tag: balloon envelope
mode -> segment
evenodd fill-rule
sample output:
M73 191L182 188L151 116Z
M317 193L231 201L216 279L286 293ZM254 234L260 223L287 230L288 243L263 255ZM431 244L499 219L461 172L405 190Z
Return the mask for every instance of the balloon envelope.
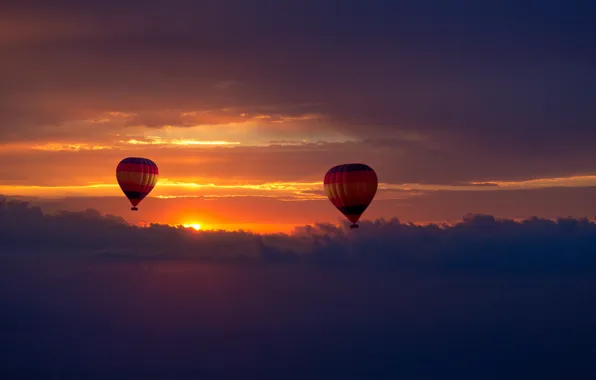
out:
M376 193L378 185L378 179L374 170L365 164L353 163L349 164L338 165L330 169L326 174L324 180L324 186L325 192L332 203L347 219L353 223L351 228L357 228L357 222L372 201Z
M135 157L129 157L122 160L118 165L116 171L117 180L122 190L133 206L131 210L138 210L136 206L150 193L156 184L159 175L159 171L157 166L151 159Z

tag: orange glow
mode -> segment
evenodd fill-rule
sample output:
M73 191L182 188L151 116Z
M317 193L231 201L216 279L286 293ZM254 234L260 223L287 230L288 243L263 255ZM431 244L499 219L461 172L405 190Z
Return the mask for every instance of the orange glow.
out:
M235 231L242 231L260 234L277 233L284 233L289 234L293 232L297 226L303 226L307 223L297 224L279 224L257 223L246 223L242 224L236 223L214 224L208 226L196 223L192 223L190 224L182 224L183 227L187 228L191 228L196 231L216 231L221 230L230 232ZM177 226L175 223L171 226Z
M174 227L182 227L192 229L196 231L216 231L220 230L225 231L243 231L261 234L266 233L292 233L297 226L303 226L308 223L297 224L293 223L280 224L262 223L223 223L207 224L194 221L192 222L177 224L168 224ZM139 225L148 225L148 223L139 223Z
M268 182L252 184L240 183L221 183L186 181L161 177L149 197L165 199L182 198L218 198L251 196L270 197L286 200L316 200L325 199L322 182ZM437 185L403 184L399 185L395 184L379 183L380 193L376 199L393 199L397 194L389 195L392 190L404 191L410 196L420 195L422 191L483 191L529 189L563 186L577 187L586 186L596 186L596 176L581 176L564 178L544 179L516 182L501 182L484 186L465 185L461 186ZM82 185L59 186L11 185L0 185L0 194L49 197L82 196L122 196L121 191L115 181L112 183L99 182ZM399 198L407 194L399 193Z
M326 199L324 195L313 193L322 190L322 184L318 182L276 182L257 184L235 184L231 185L225 184L187 182L170 180L166 178L160 178L155 188L149 196L162 199L183 198L219 198L245 196L271 197L297 200ZM12 195L35 196L51 197L56 198L68 196L123 196L117 183L94 183L85 185L71 186L0 186L0 194Z
M499 187L504 188L537 188L541 187L564 186L574 187L579 186L596 186L596 176L571 176L573 177L555 178L541 178L519 182L515 181L492 181L492 183ZM478 184L477 182L472 184Z
M191 228L198 231L201 230L201 224L199 223L187 223L182 225L187 228Z
M131 117L138 116L138 114L129 112L125 112L114 111L110 112L107 112L106 114L113 117L127 118Z
M215 141L200 141L192 139L175 139L167 140L160 137L154 136L149 136L143 140L131 139L124 141L120 141L120 143L135 145L181 145L185 146L200 145L214 146L225 145L239 145L241 142Z
M296 121L302 121L319 119L320 117L319 115L311 114L306 114L308 115L297 116L299 117L282 116L277 120L272 121L272 123L278 123L276 124Z
M108 146L97 145L81 144L68 144L50 143L45 144L32 146L32 149L36 150L51 151L74 151L97 150L107 150L112 148Z

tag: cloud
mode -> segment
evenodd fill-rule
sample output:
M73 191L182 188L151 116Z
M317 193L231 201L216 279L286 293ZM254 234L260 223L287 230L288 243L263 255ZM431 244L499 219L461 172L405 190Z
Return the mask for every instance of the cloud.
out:
M344 225L340 227L323 223L297 228L293 234L267 234L261 235L245 232L208 231L196 232L190 229L157 224L141 227L130 225L122 218L109 215L103 216L93 208L82 212L63 211L53 215L45 215L39 207L29 207L28 203L14 200L3 200L0 216L4 233L0 240L0 245L9 250L35 250L80 251L85 254L147 258L205 260L225 260L250 259L270 261L295 261L313 263L408 267L434 269L458 268L464 270L514 271L565 270L596 270L596 259L591 248L596 241L596 224L586 219L560 219L556 221L534 218L519 222L508 220L497 220L491 215L466 215L461 222L453 226L403 224L397 219L362 222L360 230L353 232ZM27 238L34 233L35 239Z
M594 107L596 82L590 62L594 60L592 41L594 6L588 3L570 5L561 1L516 3L507 1L472 5L461 2L395 2L392 6L380 1L343 3L313 1L287 2L282 6L265 1L246 3L236 1L206 2L198 12L186 1L173 6L153 0L140 17L136 3L96 2L50 8L38 2L13 6L25 36L3 47L0 73L4 86L0 123L3 141L77 136L121 133L126 123L111 121L111 128L93 126L82 133L75 121L114 111L137 114L134 124L152 127L236 121L241 113L270 115L278 121L317 115L317 119L295 121L282 126L262 119L248 135L263 140L312 140L341 136L345 139L383 141L409 135L421 140L411 148L419 158L415 170L421 174L449 158L450 167L480 161L504 177L518 165L530 171L542 170L552 176L580 171L594 173ZM383 154L393 168L407 156ZM486 172L479 168L465 168L477 177ZM234 110L234 116L224 113L203 114L215 110ZM199 114L181 120L178 112ZM95 32L94 25L108 25L112 27ZM205 139L240 141L234 137ZM44 56L44 66L37 65L38 56ZM221 83L235 83L222 91ZM80 26L80 34L69 31Z
M412 225L389 219L363 223L359 231L325 224L301 227L293 235L260 235L224 232L194 232L162 225L134 228L120 219L91 210L46 216L40 210L18 201L0 202L0 338L0 351L5 361L0 370L4 377L120 377L230 378L246 377L303 379L315 377L357 379L364 377L434 379L439 370L446 379L466 378L511 379L560 375L583 379L596 371L593 360L596 281L594 253L596 223L581 219L509 221L486 215L466 215L458 225L450 227Z
M5 162L20 162L19 166L7 165L0 168L0 176L5 185L23 184L38 185L86 184L90 182L112 183L114 168L123 157L134 155L150 157L159 165L163 178L181 181L214 182L246 181L259 182L307 182L320 181L329 167L346 162L364 162L375 169L381 182L392 184L463 185L475 182L519 181L577 176L595 175L596 150L570 155L553 153L549 159L524 158L504 154L497 159L489 152L481 152L474 149L464 150L435 141L409 141L405 139L340 142L315 142L296 144L253 146L242 144L244 137L232 135L219 138L194 138L190 136L136 137L135 141L151 142L153 144L129 144L118 141L131 141L121 136L114 142L107 141L90 144L79 142L67 143L33 144L28 148L0 150L0 158ZM196 142L210 142L226 146L204 146ZM13 181L20 177L27 183ZM80 149L68 151L70 146ZM51 151L58 147L63 151Z
M92 207L104 213L123 216L129 223L143 225L152 222L175 224L199 223L205 228L245 229L259 232L270 231L289 231L296 226L317 222L343 222L343 217L326 198L314 199L310 196L305 197L286 190L269 190L265 191L241 188L206 188L179 192L175 189L165 193L186 194L191 198L150 197L143 201L141 213L130 212L128 201L114 189L114 196L94 196L95 191L88 191L86 196L76 196L77 189L49 189L32 191L17 199L29 200L32 205L38 205L45 213L54 213L64 210L79 212ZM575 188L561 187L542 189L494 191L381 191L364 215L364 220L387 219L398 216L402 222L434 223L456 223L468 212L494 215L497 219L510 218L521 220L536 216L552 219L560 217L591 218L596 215L596 187ZM0 189L0 193L9 194L6 189ZM62 190L62 196L51 196Z

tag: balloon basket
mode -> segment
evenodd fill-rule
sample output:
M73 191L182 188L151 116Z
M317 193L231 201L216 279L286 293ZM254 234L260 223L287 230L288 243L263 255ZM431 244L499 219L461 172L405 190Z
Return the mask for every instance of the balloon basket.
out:
M131 207L131 210L134 211L138 211L138 208L136 207Z
M352 224L351 226L350 224L350 229L359 228L359 225L357 224Z

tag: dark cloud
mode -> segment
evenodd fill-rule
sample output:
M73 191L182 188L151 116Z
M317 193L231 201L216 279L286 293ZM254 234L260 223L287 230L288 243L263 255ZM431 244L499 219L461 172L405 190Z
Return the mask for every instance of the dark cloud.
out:
M281 107L290 113L297 104L318 103L320 112L329 116L326 128L339 130L354 137L387 138L408 131L435 138L456 150L489 155L493 160L506 154L520 161L533 159L554 164L593 151L596 85L593 68L596 9L592 3L579 1L470 2L302 1L285 2L261 1L247 3L242 1L170 2L89 2L48 7L38 2L17 4L10 8L12 20L22 20L23 37L1 47L6 53L2 63L5 98L2 127L11 129L28 121L31 125L68 119L73 108L125 111L180 108L188 110L233 106L238 108ZM30 135L35 129L21 129L14 137ZM177 122L177 116L156 123ZM223 89L220 83L238 83ZM48 22L24 22L33 18ZM152 126L156 121L140 117Z
M244 232L207 231L198 233L192 230L157 224L144 228L130 225L122 218L109 215L103 216L94 209L78 212L63 211L49 215L44 213L39 207L32 207L26 202L4 199L1 204L0 219L4 233L0 239L0 244L10 252L14 250L35 250L79 251L83 254L146 258L214 260L245 259L317 262L395 265L402 268L411 266L418 267L447 268L461 265L463 269L486 270L563 270L568 267L575 270L596 268L596 257L592 253L591 245L596 242L596 224L586 219L560 219L556 221L535 218L520 222L509 220L495 220L494 216L469 214L458 224L451 226L402 224L397 219L362 222L362 228L354 233L345 225L341 227L325 224L317 224L298 228L292 235L280 234L260 235ZM35 231L35 239L27 238Z
M0 372L4 378L177 378L181 379L214 378L304 379L309 378L401 378L434 379L439 371L446 379L592 378L594 374L596 300L595 261L596 224L580 219L543 220L534 219L519 223L486 215L468 215L455 227L405 225L396 220L365 222L357 232L328 225L304 226L292 236L218 232L196 233L159 225L144 229L134 228L115 217L103 216L93 210L48 216L22 202L4 201L0 205L0 351L3 359ZM252 256L242 260L229 258L241 255Z

